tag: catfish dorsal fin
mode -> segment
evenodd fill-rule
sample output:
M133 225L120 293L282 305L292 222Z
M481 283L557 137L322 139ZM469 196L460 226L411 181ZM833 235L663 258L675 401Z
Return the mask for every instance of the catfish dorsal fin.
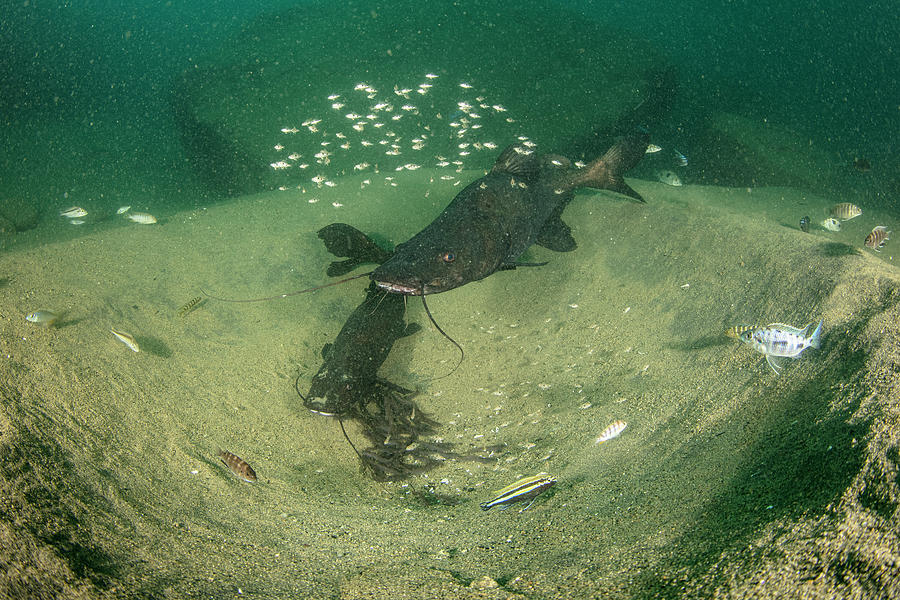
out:
M493 173L505 173L522 177L527 179L535 175L539 167L539 165L534 154L526 148L514 144L509 146L500 154L491 171Z

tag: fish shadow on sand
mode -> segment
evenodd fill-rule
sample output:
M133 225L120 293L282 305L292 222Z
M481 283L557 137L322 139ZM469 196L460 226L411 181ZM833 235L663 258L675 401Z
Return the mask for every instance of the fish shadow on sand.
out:
M154 336L143 335L135 337L142 351L164 358L171 358L173 353L170 347L161 339Z
M823 244L819 248L819 252L826 257L836 257L856 255L860 255L863 253L857 248L848 244L837 242L828 242Z
M697 338L690 339L677 343L672 343L666 344L666 347L672 349L680 351L692 351L727 345L731 344L734 341L721 334L717 333Z
M89 319L83 317L65 318L65 315L62 315L60 319L54 323L53 328L56 329L61 329L77 325Z

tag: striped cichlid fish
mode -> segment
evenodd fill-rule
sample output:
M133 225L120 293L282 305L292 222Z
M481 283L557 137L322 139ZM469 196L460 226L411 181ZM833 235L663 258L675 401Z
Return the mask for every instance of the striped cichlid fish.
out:
M530 500L529 504L522 510L529 508L537 496L554 485L557 481L556 478L546 473L540 473L533 476L523 478L508 486L498 491L496 497L489 501L481 503L481 508L486 511L495 506L506 507L511 504L519 501Z
M227 451L219 449L217 454L223 463L238 477L244 481L252 483L257 481L257 475L250 465L240 457Z
M823 321L821 319L812 334L807 337L807 333L812 323L801 329L781 323L774 323L767 326L748 330L740 334L739 339L748 344L755 350L765 355L768 363L777 376L783 367L779 359L786 357L797 359L805 349L810 347L818 349L820 345L820 339Z
M595 443L600 444L619 436L627 426L627 422L620 420L616 420L601 432Z
M836 204L829 209L829 213L831 216L843 221L849 220L861 215L862 211L856 204L846 202Z
M883 247L886 241L890 240L890 235L892 232L887 230L886 226L876 226L867 236L865 239L865 246L869 247L877 252Z

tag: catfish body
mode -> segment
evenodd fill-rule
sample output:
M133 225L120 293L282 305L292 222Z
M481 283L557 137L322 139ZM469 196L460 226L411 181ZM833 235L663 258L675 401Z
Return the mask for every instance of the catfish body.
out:
M534 243L559 251L572 251L577 245L560 216L578 188L587 187L612 190L642 201L641 197L624 182L621 175L636 165L644 155L649 141L649 134L636 132L621 140L601 157L583 169L575 169L567 158L554 155L536 155L527 147L514 145L505 149L489 173L464 188L434 221L408 241L397 246L393 255L372 273L371 277L378 287L401 295L423 295L443 292L486 277L499 270L515 268L518 257Z
M308 394L303 398L305 407L323 415L336 416L347 414L357 405L387 390L408 394L412 392L380 378L377 374L397 339L413 333L419 329L418 325L405 323L405 301L401 296L386 293L370 282L364 300L347 319L333 343L326 344L322 350L323 363L313 378ZM383 248L361 231L342 223L334 223L319 230L318 235L324 242L328 251L347 260L333 262L328 269L328 274L333 276L343 274L366 262L383 262L391 256L392 252Z

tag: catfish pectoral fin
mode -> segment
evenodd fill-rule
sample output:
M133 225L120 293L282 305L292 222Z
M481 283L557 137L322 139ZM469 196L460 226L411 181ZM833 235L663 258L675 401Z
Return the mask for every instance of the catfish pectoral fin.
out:
M393 254L392 250L386 250L380 246L370 237L352 226L342 223L333 223L320 229L317 234L323 241L327 250L332 254L339 257L346 257L355 260L357 265L367 262L380 264L386 261ZM336 269L335 274L342 274L348 271L339 272Z
M566 252L571 251L577 248L577 244L572 236L570 227L564 223L558 214L553 214L543 226L535 242L536 243L548 249L559 252ZM557 213L561 213L560 209Z
M334 261L327 267L326 274L329 276L334 277L343 275L351 271L361 264L361 260L354 258L349 258L342 261Z

